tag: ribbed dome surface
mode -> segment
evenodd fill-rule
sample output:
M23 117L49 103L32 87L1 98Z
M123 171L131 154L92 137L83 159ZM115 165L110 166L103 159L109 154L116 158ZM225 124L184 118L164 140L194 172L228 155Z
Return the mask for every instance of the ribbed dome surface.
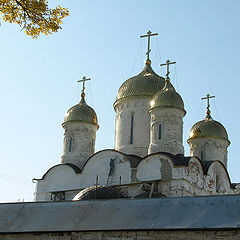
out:
M136 76L130 78L123 83L119 88L117 96L116 101L125 98L133 96L152 96L155 94L164 87L164 78L161 77L156 74L152 69L150 65L146 65L142 72Z
M184 110L184 103L180 95L176 92L174 88L168 80L165 85L164 89L160 90L153 98L152 105L151 107L153 108L158 107L168 107L179 108L183 110Z
M190 131L189 138L189 140L195 138L208 137L219 138L223 139L228 140L228 135L226 130L222 124L214 120L209 116L211 115L207 115L207 116L204 120L200 121L193 125L193 126Z
M95 112L91 107L86 104L84 97L86 95L82 94L82 98L79 104L77 104L69 109L66 114L64 120L64 124L67 122L82 122L87 123L94 124L98 126L97 116Z

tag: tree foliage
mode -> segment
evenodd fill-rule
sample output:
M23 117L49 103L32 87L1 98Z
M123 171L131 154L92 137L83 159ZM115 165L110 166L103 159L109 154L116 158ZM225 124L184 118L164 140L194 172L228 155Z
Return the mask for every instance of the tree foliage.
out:
M32 38L36 38L42 33L46 35L56 32L61 29L62 19L69 15L68 9L58 6L52 9L48 7L48 2L44 0L0 0L0 10L2 17L2 19L6 22L12 23L16 23L21 26L26 34L32 36Z

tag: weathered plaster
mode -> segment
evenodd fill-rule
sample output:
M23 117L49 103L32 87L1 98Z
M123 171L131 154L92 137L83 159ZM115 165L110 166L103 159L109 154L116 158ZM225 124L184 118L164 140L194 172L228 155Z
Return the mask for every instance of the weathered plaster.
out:
M150 138L150 131L149 133L150 125L150 117L148 113L150 106L151 97L138 97L134 98L131 98L119 101L115 106L116 115L115 138L115 149L122 152L129 154L134 154L143 157L147 155ZM131 116L133 113L133 144L130 143L130 138Z
M183 118L185 114L183 110L175 108L155 108L149 111L151 117L150 128L150 144L148 150L148 154L159 152L168 152L174 154L184 154L184 148L182 144L183 121ZM161 137L159 137L159 125L161 125Z

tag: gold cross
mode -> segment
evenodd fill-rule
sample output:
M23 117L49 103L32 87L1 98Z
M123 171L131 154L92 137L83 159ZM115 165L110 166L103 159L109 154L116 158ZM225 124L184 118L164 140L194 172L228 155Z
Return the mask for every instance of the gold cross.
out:
M169 72L170 74L169 67L170 64L174 64L177 62L170 62L169 58L166 62L167 63L161 64L159 65L161 66L165 66L166 64L167 68L167 72L166 76L168 79Z
M85 86L85 82L91 79L92 78L88 78L88 80L85 76L81 79L83 80L79 80L76 82L83 82L82 94L83 93L84 95Z
M210 96L210 94L207 94L206 97L200 98L203 100L205 100L206 98L207 102L207 110L209 110L210 104L209 98L210 99L211 98L215 98L215 96Z
M149 58L150 51L151 53L150 44L150 38L151 36L155 36L159 34L157 33L151 34L153 33L149 30L147 33L147 35L143 35L139 37L141 38L148 37L148 49L146 53L147 57L147 60L151 60Z

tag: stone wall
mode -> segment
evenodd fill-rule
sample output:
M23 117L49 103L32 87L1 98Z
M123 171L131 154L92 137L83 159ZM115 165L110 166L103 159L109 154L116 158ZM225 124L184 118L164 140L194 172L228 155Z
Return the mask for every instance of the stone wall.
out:
M5 234L0 234L0 240L167 240L203 240L201 239L210 240L226 240L224 239L239 240L240 238L240 230L231 230L217 231L219 230L211 231L188 231L184 230L180 231L170 231L164 230L166 231L107 231L85 232L69 232L47 233L27 233Z

